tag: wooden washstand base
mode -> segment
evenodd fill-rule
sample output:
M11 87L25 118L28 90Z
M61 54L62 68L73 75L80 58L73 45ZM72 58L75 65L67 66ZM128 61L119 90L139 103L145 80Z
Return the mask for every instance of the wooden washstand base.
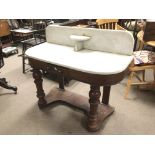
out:
M67 105L73 107L75 107L83 111L88 117L89 119L90 104L88 98L69 91L67 90L63 90L55 87L50 91L50 95L48 96L47 97L48 104L46 103L42 104L38 104L40 109L42 109L48 107L53 104L59 103L63 103L62 102ZM87 124L88 130L94 132L92 131L96 131L100 129L102 124L104 120L114 112L114 108L108 105L100 103L99 105L98 103L97 118L97 119L94 125L93 126L90 122L89 124L89 120L88 118Z

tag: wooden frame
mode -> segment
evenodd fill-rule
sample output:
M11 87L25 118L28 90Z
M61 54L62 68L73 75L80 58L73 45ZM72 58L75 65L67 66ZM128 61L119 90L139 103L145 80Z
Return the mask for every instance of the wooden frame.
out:
M125 29L119 25L118 24L118 19L97 19L96 22L99 28L102 29L106 29L121 30L127 30Z
M87 127L89 131L96 131L100 129L103 121L106 118L113 113L114 109L109 104L110 91L111 85L117 84L119 82L123 79L126 72L126 70L120 73L109 75L100 75L88 73L86 73L79 71L67 68L61 66L57 66L50 63L45 62L31 58L28 58L30 64L33 69L33 76L35 84L36 84L38 101L38 105L40 109L44 108L59 101L63 101L65 103L69 104L69 105L78 107L80 109L84 110L84 111L87 115L88 116ZM42 78L42 74L41 70L48 71L49 71L54 67L57 72L57 73L63 75L59 77L63 77L66 76L76 80L79 81L86 83L90 85L89 98L90 99L83 99L83 96L74 97L78 95L69 95L72 97L66 97L65 94L68 94L64 89L61 84L64 79L60 78L59 85L60 90L59 91L53 90L53 98L52 102L48 103L47 102L45 98L45 95L42 84L43 80ZM101 94L100 91L100 86L104 86L104 92L102 102L101 104L99 99ZM82 104L83 100L86 104ZM56 96L56 98L54 94L58 95ZM73 103L68 103L71 102ZM89 106L90 103L90 108Z

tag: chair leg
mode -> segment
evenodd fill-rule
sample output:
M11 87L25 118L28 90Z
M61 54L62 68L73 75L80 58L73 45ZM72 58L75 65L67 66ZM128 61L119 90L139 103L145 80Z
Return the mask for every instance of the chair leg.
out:
M137 43L137 36L135 39L134 45L134 49L132 50L136 51Z
M16 53L18 54L19 53L17 48Z
M17 87L9 85L8 84L8 83L5 78L0 78L0 86L7 89L13 90L15 93L16 95L17 91Z
M25 52L26 48L24 42L23 44L23 48L22 51L23 49L22 54L22 64L23 70L23 74L25 74Z
M131 71L131 72L128 79L126 88L124 98L126 99L128 95L131 85L133 76L134 76L134 72Z
M142 73L142 79L144 83L145 81L145 70L143 70Z
M155 80L155 69L153 69L153 70L154 82Z

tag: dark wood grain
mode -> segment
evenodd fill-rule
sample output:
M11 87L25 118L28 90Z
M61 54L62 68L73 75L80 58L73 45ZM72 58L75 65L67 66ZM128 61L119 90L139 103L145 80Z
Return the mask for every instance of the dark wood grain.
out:
M87 73L71 69L45 62L31 58L29 58L29 62L31 66L33 69L33 75L37 90L38 104L40 108L43 108L49 106L57 101L63 101L69 105L75 106L80 108L87 112L88 119L87 124L88 130L91 131L96 131L100 129L104 120L113 113L114 109L110 106L109 105L110 89L111 85L117 84L119 82L124 78L124 74L126 73L126 70L120 73L116 74L106 75L102 75ZM39 70L44 70L50 72L50 68L55 68L59 73L59 74L76 80L82 82L89 84L90 84L89 101L87 98L87 102L85 102L86 100L76 96L75 94L70 96L69 93L64 93L66 92L62 86L62 88L59 92L55 90L51 92L53 93L52 97L54 100L47 102L45 99L45 94L42 85L42 81L41 71ZM100 86L104 86L104 90L102 102L104 102L101 104L99 99L101 94L100 91ZM60 77L60 81L62 80ZM61 89L61 85L59 86ZM90 104L90 106L87 105Z
M34 83L36 84L37 92L37 97L39 98L38 103L39 108L41 108L45 107L47 103L45 99L45 95L42 85L43 80L42 77L41 71L38 69L33 69L33 73Z

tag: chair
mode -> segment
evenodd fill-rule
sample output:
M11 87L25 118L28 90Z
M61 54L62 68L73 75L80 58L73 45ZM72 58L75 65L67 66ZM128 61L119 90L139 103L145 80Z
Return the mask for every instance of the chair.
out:
M6 83L8 83L5 78L0 78L0 86L4 88L13 90L15 93L16 95L17 91L17 87L11 86ZM4 63L2 51L2 47L0 45L0 67L1 69L4 65Z
M9 25L7 21L8 20L0 20L0 41L2 45L2 50L3 56L7 57L8 56L11 54L16 53L18 53L18 51L17 47L13 47L12 45L13 43L10 29Z
M98 27L98 28L102 29L106 29L121 30L127 30L125 29L118 24L118 19L98 19L97 18L96 23Z
M118 23L120 26L133 33L134 39L135 39L134 50L135 52L137 45L137 35L140 30L142 30L145 22L143 19L119 19Z
M0 40L3 45L2 48L11 44L12 42L11 33L9 25L7 21L8 20L0 20ZM2 42L2 37L4 39Z
M43 36L44 32L45 34L45 29L42 29L34 31L33 36L34 37L26 40L21 41L23 47L22 52L22 56L21 54L22 58L22 63L23 73L24 73L28 70L30 69L28 67L26 70L26 65L28 65L27 61L26 63L27 58L25 54L25 52L27 49L36 45L38 45L45 42L45 38Z
M124 28L129 31L132 31L133 32L133 36L136 37L136 32L140 30L140 29L137 24L138 20L136 19L119 19L118 24Z
M127 83L127 84L124 97L127 98L131 85L136 85L144 88L148 88L154 87L155 89L155 53L151 51L145 50L143 50L144 45L150 44L148 43L152 43L154 42L153 40L149 42L145 42L143 39L144 31L140 31L137 35L137 36L139 43L139 51L136 51L133 53L134 59L132 63L129 68L130 73L129 76ZM145 76L146 70L149 69L153 70L154 81L146 81ZM139 81L138 82L134 82L134 78L135 78ZM140 74L141 72L141 76L140 78Z

